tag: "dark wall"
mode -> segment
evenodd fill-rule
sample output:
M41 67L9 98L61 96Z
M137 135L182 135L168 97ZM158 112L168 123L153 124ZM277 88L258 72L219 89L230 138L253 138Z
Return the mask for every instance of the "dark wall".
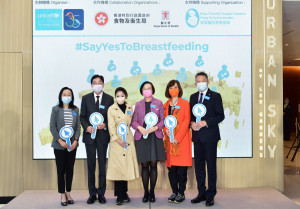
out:
M297 66L293 67L289 66L287 67L283 67L283 96L284 98L288 97L293 108L293 113L291 127L291 132L295 132L295 118L297 117L298 111L298 103L300 103L300 67Z

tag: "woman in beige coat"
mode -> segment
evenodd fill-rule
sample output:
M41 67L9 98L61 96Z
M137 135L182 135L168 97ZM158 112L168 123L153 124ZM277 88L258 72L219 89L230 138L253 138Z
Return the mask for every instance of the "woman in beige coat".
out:
M128 96L127 92L123 87L118 87L115 91L116 103L109 107L108 112L108 125L110 136L110 142L108 162L107 175L107 179L116 181L115 182L114 192L117 197L116 204L121 205L125 202L129 202L130 200L127 193L128 189L128 180L133 180L139 178L139 171L136 154L133 135L130 129L130 126L132 118L133 110L132 106L126 103L125 100ZM122 136L118 135L118 126L121 123L126 123L123 125L127 126L126 142L124 142ZM124 128L119 130L123 130L124 132Z

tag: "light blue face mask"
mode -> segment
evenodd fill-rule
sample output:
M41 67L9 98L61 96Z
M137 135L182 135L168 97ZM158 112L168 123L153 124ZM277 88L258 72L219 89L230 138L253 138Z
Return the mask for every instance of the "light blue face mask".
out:
M285 100L284 103L287 104L289 103L289 100Z
M207 88L207 82L199 82L201 83L197 83L197 87L200 92L202 92L206 90Z
M68 104L72 101L72 97L62 97L62 101L64 104Z

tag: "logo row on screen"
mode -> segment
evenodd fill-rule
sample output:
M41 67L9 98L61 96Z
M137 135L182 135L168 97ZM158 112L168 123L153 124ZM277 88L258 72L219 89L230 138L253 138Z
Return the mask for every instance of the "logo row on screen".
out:
M35 30L84 30L84 10L82 9L35 9ZM105 26L110 20L115 24L145 24L149 22L150 14L148 13L115 13L109 17L106 13L101 11L96 14L94 18L95 23L100 26ZM174 24L174 22L171 22L169 10L161 10L161 18L159 22L152 26L159 28L170 27L174 28L179 26L178 24ZM199 14L197 10L193 9L189 9L186 14L186 22L187 26L193 28L197 26L199 22Z

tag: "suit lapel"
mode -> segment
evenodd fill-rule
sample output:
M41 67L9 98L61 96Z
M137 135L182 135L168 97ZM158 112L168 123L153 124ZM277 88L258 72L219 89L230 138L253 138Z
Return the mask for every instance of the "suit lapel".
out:
M63 108L59 108L59 114L61 117L62 125L65 126L64 113L64 109Z
M90 95L88 97L89 101L88 102L89 105L90 103L91 107L92 112L98 112L96 107L96 103L94 97L94 92L90 93Z
M143 99L142 101L141 108L141 112L143 117L143 121L145 116L146 115L145 104L145 99ZM151 108L150 107L150 109L151 109Z
M205 96L204 96L202 104L205 106L206 106L207 102L208 104L209 99L205 99L209 97L210 99L211 95L211 91L209 88L208 90Z
M101 115L102 113L105 108L106 108L105 104L106 98L106 96L104 92L103 92L101 101L100 105L105 107L104 108L104 109L103 108L99 108L100 110Z

